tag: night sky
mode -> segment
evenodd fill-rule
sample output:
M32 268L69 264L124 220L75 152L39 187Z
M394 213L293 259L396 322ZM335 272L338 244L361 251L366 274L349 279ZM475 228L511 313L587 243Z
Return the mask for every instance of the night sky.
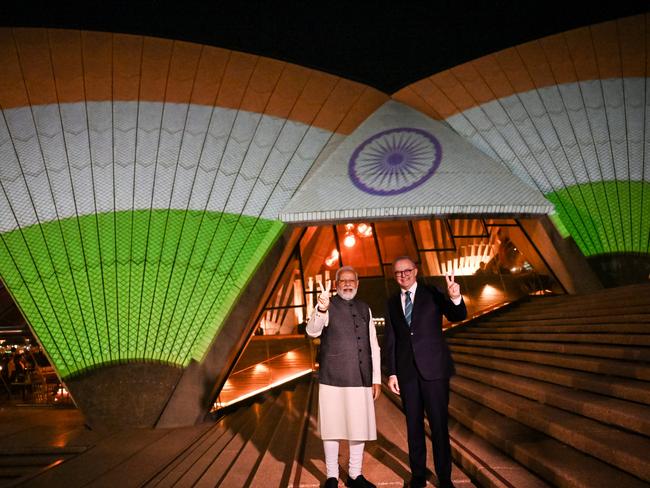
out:
M470 60L524 42L585 25L650 11L650 1L612 1L600 7L600 2L544 1L503 1L353 2L330 1L308 2L236 2L163 2L154 0L121 2L36 2L26 1L3 1L0 7L0 25L17 26L57 27L140 34L191 41L263 55L317 69L369 84L389 94L417 80Z

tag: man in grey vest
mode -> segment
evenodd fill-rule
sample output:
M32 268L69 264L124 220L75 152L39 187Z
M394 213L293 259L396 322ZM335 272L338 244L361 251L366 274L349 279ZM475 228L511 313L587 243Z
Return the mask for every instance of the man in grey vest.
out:
M376 432L374 402L380 394L381 375L380 370L380 350L371 313L368 305L355 298L358 287L358 276L353 267L345 266L336 272L337 295L330 299L330 286L321 287L322 291L318 298L318 304L305 329L310 337L321 337L319 384L319 429L324 446L327 477L324 488L334 488L338 486L338 453L340 440L348 440L350 453L348 487L375 488L374 484L365 479L361 472L365 441L377 439Z

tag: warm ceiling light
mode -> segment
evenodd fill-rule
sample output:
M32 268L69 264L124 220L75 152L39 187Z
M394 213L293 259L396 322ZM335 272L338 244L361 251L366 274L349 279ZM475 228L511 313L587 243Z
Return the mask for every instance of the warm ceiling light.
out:
M330 256L325 259L325 264L329 267L331 267L338 263L339 253L337 249L333 249L330 255Z
M368 224L364 223L360 223L359 225L358 223L357 230L358 234L362 237L371 237L373 233L372 226Z
M356 244L356 240L355 236L351 233L348 233L345 237L343 243L346 247L350 248L354 246Z

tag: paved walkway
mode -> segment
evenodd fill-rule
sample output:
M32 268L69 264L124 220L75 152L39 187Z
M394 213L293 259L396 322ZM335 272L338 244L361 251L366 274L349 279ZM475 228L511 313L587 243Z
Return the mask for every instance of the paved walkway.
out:
M133 429L108 433L94 432L86 427L78 410L37 407L0 407L0 486L59 487L72 488L86 486L100 487L179 486L218 486L238 488L246 486L272 487L276 486L317 487L324 481L324 466L321 442L316 433L317 389L307 380L296 382L293 387L267 394L263 399L233 410L215 422L207 422L193 427L173 429ZM409 476L404 422L401 411L383 394L377 402L378 440L368 444L364 461L364 475L379 486L400 487ZM453 479L458 488L475 487L460 469L454 466ZM340 462L342 467L347 466L347 448L343 442ZM347 476L342 468L341 479Z

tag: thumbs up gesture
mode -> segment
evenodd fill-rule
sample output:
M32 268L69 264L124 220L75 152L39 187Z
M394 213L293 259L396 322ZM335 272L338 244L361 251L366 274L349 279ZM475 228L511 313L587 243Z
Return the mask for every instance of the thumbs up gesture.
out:
M318 281L318 285L321 292L318 297L317 301L318 303L317 307L321 312L325 312L328 310L330 302L330 295L331 281L327 283L327 287L323 287L322 282Z
M447 275L445 276L447 284L449 298L453 300L458 298L461 296L460 289L460 285L454 281L454 274L452 271L451 275Z

